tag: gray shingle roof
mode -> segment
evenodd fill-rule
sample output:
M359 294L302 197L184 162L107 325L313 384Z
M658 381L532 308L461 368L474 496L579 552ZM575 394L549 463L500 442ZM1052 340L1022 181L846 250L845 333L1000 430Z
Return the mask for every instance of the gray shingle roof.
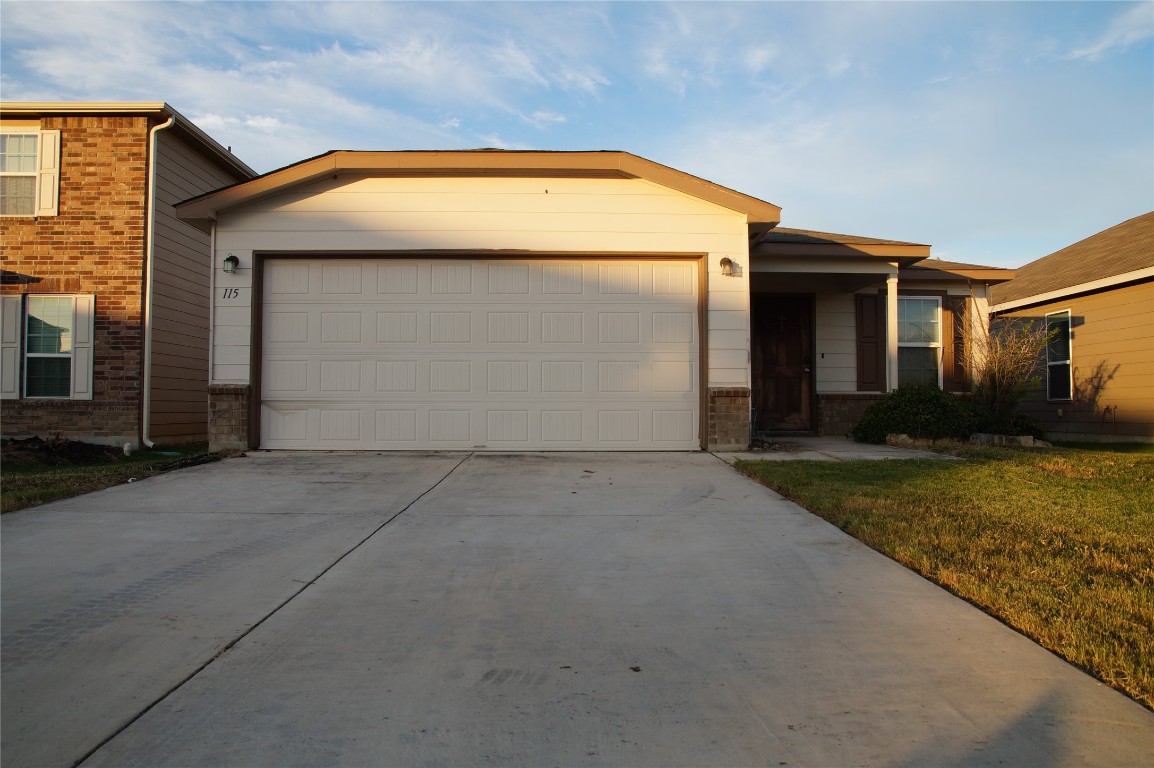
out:
M1131 219L1032 262L1018 269L1014 280L994 287L991 291L991 303L999 304L1048 293L1154 266L1154 211Z
M820 244L833 243L851 245L922 245L922 244L852 235L777 227L766 232L758 242L763 243L789 243Z

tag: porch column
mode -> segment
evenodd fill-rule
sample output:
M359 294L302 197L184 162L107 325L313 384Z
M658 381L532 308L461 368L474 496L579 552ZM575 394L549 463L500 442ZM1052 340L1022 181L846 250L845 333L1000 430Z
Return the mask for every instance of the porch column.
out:
M887 278L886 311L886 390L891 391L897 388L899 384L898 375L898 279L896 273L891 273Z

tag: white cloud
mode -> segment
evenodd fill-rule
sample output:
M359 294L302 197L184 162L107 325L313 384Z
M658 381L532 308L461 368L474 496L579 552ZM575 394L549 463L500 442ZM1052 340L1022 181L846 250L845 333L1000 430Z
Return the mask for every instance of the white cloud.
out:
M1084 221L1092 214L1104 228L1139 204L1151 207L1154 67L1132 54L1148 52L1154 6L1089 3L594 3L422 2L30 3L3 1L0 78L6 100L167 100L255 168L266 170L332 149L527 148L547 137L550 149L598 146L629 150L785 206L786 224L932 242L937 253L978 262L998 241L1022 243L1035 232L1051 238L1094 232Z
M559 124L567 122L567 118L565 115L545 110L534 111L529 117L528 115L527 122L537 127L543 127L550 124Z
M1093 62L1099 61L1114 53L1128 49L1132 46L1154 37L1154 4L1143 2L1132 6L1114 17L1106 29L1098 38L1088 45L1070 52L1069 59L1083 59Z

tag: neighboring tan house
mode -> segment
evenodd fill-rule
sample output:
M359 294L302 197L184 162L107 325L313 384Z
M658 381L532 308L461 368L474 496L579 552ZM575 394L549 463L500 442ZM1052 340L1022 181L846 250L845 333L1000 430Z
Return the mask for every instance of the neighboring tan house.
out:
M904 380L924 380L964 390L969 326L984 323L987 285L1010 276L1008 271L927 261L929 246L779 228L779 207L626 152L473 151L331 152L177 205L178 215L214 237L214 329L210 389L212 446L320 449L670 450L745 448L753 431L846 432L868 404Z
M175 443L206 440L209 327L210 237L174 217L173 203L256 175L252 170L165 103L0 103L0 247L3 253L0 376L0 417L4 437L57 436L105 444Z
M1154 211L1134 218L1019 268L1015 281L995 288L991 297L997 318L1029 319L1046 326L1054 336L1048 345L1042 382L1023 405L1022 411L1039 419L1052 439L1078 441L1154 441Z

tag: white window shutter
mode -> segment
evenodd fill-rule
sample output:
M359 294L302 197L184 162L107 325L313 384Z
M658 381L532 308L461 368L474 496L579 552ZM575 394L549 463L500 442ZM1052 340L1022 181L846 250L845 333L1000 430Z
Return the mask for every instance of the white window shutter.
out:
M60 168L60 130L43 130L39 133L35 212L35 216L58 216Z
M94 296L90 295L75 296L74 303L73 349L73 362L71 399L82 400L89 400L93 398L94 310Z
M23 329L23 296L0 296L0 399L18 399L20 395L20 375Z

